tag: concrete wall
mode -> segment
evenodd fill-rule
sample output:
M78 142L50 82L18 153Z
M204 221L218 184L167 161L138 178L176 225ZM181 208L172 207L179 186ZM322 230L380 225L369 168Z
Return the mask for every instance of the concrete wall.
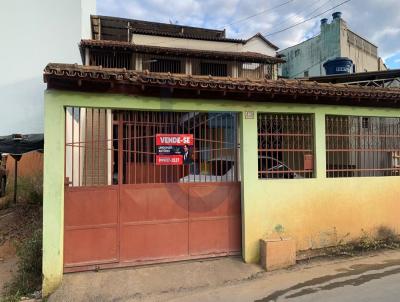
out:
M349 31L345 22L342 22L341 31L340 44L341 42L341 56L350 58L355 66L355 72L360 72L373 71L384 70L380 64L381 59L376 56L371 54L349 42L348 37Z
M36 1L14 0L12 1L1 1L0 8L0 25L3 41L0 48L0 55L3 71L0 75L0 135L6 135L14 133L43 133L43 92L45 88L42 75L45 65L50 62L77 63L81 62L80 54L77 45L82 37L90 37L90 15L96 12L96 0L44 0Z
M190 39L186 39L170 37L148 35L138 34L132 34L132 42L136 44L142 45L146 45L166 47L182 48L217 51L235 52L248 51L257 52L271 56L276 57L276 51L258 37L255 37L245 44L240 43L211 41Z
M52 91L46 91L45 100L46 119L45 124L44 196L43 291L45 295L51 293L60 283L63 271L64 163L64 121L65 117L64 106L93 107L171 111L191 111L194 107L198 111L232 111L240 113L241 157L242 203L242 247L243 257L246 262L257 262L259 258L259 239L273 232L276 225L281 224L289 235L296 239L297 250L322 247L334 244L348 233L347 239L359 236L363 229L367 231L381 225L400 230L400 222L398 215L400 208L400 177L336 178L326 178L325 114L340 115L383 116L400 117L400 109L357 108L353 107L245 102L222 100L165 99L119 95ZM277 112L312 113L315 117L316 177L312 179L258 179L257 146L257 119L244 119L245 111L254 111L256 117L258 112Z
M244 44L241 50L241 51L245 51L256 52L275 57L276 55L276 50L273 48L267 45L261 38L257 37L253 37L253 38L249 40L246 44Z
M379 63L379 58L348 42L348 28L346 22L340 18L331 20L331 23L321 24L321 30L320 34L312 38L301 43L278 52L285 55L287 62L282 65L282 76L290 78L305 77L304 71L308 71L309 76L318 76L325 75L325 70L323 65L327 60L339 57L349 57L356 66L356 72L384 70Z
M304 72L308 71L309 76L315 76L324 75L325 71L323 67L323 63L332 58L340 56L340 20L336 20L328 24L321 25L321 33L315 37L312 38L292 47L279 51L280 54L284 54L286 57L284 58L287 62L282 65L282 75L285 77L293 78L305 76Z

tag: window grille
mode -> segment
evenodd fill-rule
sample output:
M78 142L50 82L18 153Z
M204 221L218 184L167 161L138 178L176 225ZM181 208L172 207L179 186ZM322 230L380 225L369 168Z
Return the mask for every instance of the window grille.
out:
M203 75L208 75L220 77L226 77L228 74L227 68L227 64L219 63L204 62L200 62L200 74Z
M258 178L273 178L312 178L314 175L314 123L312 114L262 113L258 113Z
M105 68L125 68L128 70L147 70L151 72L179 74L187 74L220 77L224 77L241 78L253 80L266 79L274 79L276 75L274 64L235 61L217 60L170 56L165 55L121 52L91 50L90 55L90 66L101 66Z
M399 167L400 141L400 118L374 117L346 116L333 116L331 115L326 117L326 149L327 177L351 177L399 175L400 167Z
M239 180L238 155L237 113L229 112L160 112L138 111L114 111L107 109L68 107L66 111L65 169L66 185L75 187L82 186L97 186L127 184L206 182L235 182ZM156 134L193 134L194 145L190 147L190 160L182 165L157 165ZM179 146L174 152L180 150L184 146Z
M132 56L130 53L114 52L105 52L91 51L90 56L90 65L93 66L101 66L105 68L119 68L134 69L134 68L131 64L131 60Z
M65 168L66 184L72 186L92 186L111 185L113 182L113 172L112 157L117 146L117 141L113 140L112 127L111 110L103 109L70 107L66 108L65 129Z
M177 73L175 74L185 73L185 60L180 58L174 57L163 56L155 55L149 55L145 54L147 55L142 55L142 69L151 71L149 72L170 73Z

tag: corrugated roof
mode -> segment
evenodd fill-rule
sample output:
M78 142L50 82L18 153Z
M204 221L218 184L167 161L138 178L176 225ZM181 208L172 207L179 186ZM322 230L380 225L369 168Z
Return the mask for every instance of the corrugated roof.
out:
M400 78L400 69L390 69L392 70L376 71L364 72L345 74L339 74L320 76L310 77L309 80L311 81L315 81L323 83L345 83L361 81L374 80L378 80L389 79Z
M181 25L155 22L132 19L121 18L108 16L91 15L92 37L94 39L102 40L125 41L130 41L130 37L128 37L128 27L129 29L129 34L137 33L136 34L152 35L190 39L238 43L244 44L254 37L259 37L267 44L277 51L279 48L267 39L260 33L258 33L248 39L227 38L225 30L203 28Z
M225 34L225 30L221 30L202 28L172 24L146 21L106 16L92 15L91 17L92 33L92 38L97 39L124 41L128 41L128 27L130 34L134 33L150 35L156 35L192 39L208 40L225 42L244 43L246 40L226 38Z

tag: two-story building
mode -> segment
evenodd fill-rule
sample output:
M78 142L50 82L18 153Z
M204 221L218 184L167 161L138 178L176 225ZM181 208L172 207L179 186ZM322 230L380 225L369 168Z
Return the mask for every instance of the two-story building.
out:
M91 16L92 40L82 40L80 46L84 65L99 66L110 68L123 68L140 71L145 70L152 72L168 72L176 74L196 75L259 79L276 79L278 64L284 62L282 59L278 58L276 52L278 48L259 33L245 40L226 37L225 30L208 29L177 25L102 16Z
M281 75L285 78L296 78L320 76L327 74L323 65L329 60L337 58L346 58L352 60L352 64L351 72L359 73L360 72L379 71L387 69L383 61L378 54L378 47L366 39L362 37L350 29L340 12L336 12L332 14L333 20L329 23L327 18L321 19L320 32L318 35L298 44L279 51L279 53L284 57L286 62L282 66Z
M379 225L399 229L399 168L397 160L400 117L400 90L327 84L304 81L276 79L277 65L284 61L275 55L276 47L259 34L245 41L227 38L224 31L106 17L92 16L92 39L79 43L84 65L51 63L44 69L44 79L48 86L45 95L45 146L43 256L43 294L48 295L59 285L64 273L87 270L95 270L181 260L233 255L241 255L245 262L253 263L259 260L259 239L270 235L279 224L295 240L297 252L334 245L344 236L349 239L359 237L363 230L373 231ZM364 164L372 155L374 162Z

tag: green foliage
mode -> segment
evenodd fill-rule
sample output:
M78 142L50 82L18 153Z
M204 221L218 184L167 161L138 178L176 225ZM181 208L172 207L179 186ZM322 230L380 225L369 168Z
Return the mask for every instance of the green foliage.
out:
M17 254L19 258L17 272L12 281L5 286L5 297L0 301L7 302L19 301L20 297L31 294L35 291L41 289L42 273L42 231L39 229L34 231L31 237L27 239L17 246Z
M361 253L379 250L382 249L393 249L400 248L400 237L391 229L385 226L380 226L376 231L376 233L374 234L369 233L362 229L362 234L358 239L350 241L351 242L344 243L344 238L338 242L336 246L327 249L327 254L334 256L354 256ZM349 235L347 233L346 237Z

